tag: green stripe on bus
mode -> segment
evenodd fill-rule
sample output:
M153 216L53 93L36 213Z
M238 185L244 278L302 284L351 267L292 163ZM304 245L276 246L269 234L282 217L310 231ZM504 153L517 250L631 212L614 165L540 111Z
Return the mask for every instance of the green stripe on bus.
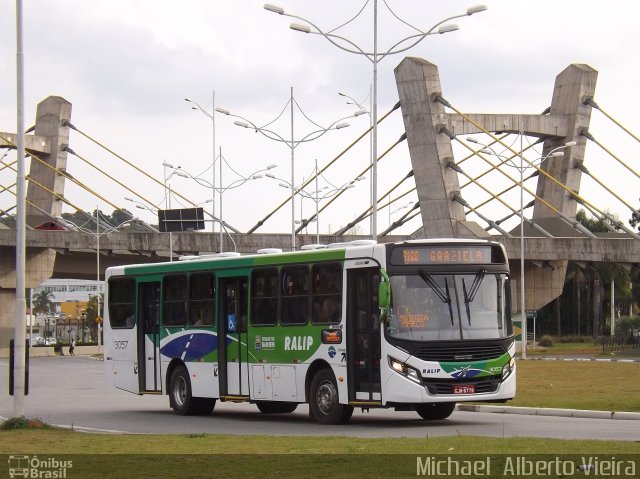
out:
M213 256L209 259L203 259L157 263L153 264L129 266L124 268L125 275L182 272L199 271L203 270L247 268L258 266L290 264L297 262L313 262L337 260L345 260L345 249L332 249L330 250L318 250L287 253L268 255L225 258L220 258Z

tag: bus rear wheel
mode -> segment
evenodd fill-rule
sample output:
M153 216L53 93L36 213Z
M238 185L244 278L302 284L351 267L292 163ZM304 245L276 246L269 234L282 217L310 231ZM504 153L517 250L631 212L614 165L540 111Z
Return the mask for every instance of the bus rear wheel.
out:
M332 425L343 424L349 421L353 412L353 407L351 406L339 403L338 389L334 375L332 371L328 369L322 369L316 374L311 383L309 404L310 412L316 421L322 424Z
M264 414L290 413L294 411L298 407L298 403L291 402L273 401L257 401L256 404L260 412Z
M174 370L171 376L169 386L169 393L170 405L175 413L182 415L210 415L215 406L216 400L212 398L197 398L192 396L191 386L188 371L185 366L180 365Z
M451 403L442 403L424 404L416 405L415 408L416 412L425 420L440 420L448 418L453 412L457 403L453 402Z

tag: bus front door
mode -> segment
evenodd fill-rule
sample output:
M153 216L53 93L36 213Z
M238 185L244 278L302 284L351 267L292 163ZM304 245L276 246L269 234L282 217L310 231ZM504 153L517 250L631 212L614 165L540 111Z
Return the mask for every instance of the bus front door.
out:
M378 287L380 279L379 269L375 268L348 269L347 340L347 357L349 401L355 403L381 403L381 388L380 371L381 343L378 298Z
M248 380L247 333L248 301L248 280L246 276L234 277L219 277L218 292L219 315L218 320L218 338L225 338L225 340L219 340L219 356L218 360L220 389L220 396L249 396Z
M158 349L159 343L160 301L160 281L140 282L138 288L138 357L138 374L140 392L153 393L161 392L161 384L160 357Z

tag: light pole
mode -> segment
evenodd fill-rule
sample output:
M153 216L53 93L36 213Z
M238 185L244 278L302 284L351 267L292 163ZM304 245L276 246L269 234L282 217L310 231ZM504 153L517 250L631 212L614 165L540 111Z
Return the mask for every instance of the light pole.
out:
M351 181L342 185L342 186L327 190L327 186L320 188L318 186L318 169L317 160L315 160L315 170L316 174L315 179L315 190L310 192L300 187L293 186L287 181L269 173L265 175L266 177L277 180L280 182L278 186L289 189L292 189L303 198L312 199L315 203L316 211L315 215L316 227L316 243L320 245L319 205L320 201L330 198L341 192L356 186L355 183L365 179L364 177L358 177ZM295 230L295 218L293 221L293 227Z
M211 165L212 173L212 185L214 185L213 195L211 199L212 207L212 233L215 233L215 196L216 174L215 164L216 160L216 139L215 116L215 89L212 93L212 107L211 114L198 103L186 97L185 101L193 105L191 109L199 111L211 120L212 124L212 167ZM220 238L222 238L222 224Z
M372 145L373 162L372 171L373 196L371 221L372 227L371 238L377 240L377 129L378 117L377 113L378 63L387 56L407 51L431 34L443 34L460 29L457 25L444 25L440 27L445 22L484 11L488 8L483 5L474 6L467 9L466 13L449 17L437 23L425 31L419 29L402 20L401 21L418 32L397 42L382 54L378 52L378 0L373 1L373 51L368 52L350 40L334 33L337 29L325 32L308 19L285 12L283 8L272 4L265 4L264 8L268 11L300 20L309 25L302 25L294 23L290 24L291 29L305 33L317 34L322 36L335 46L345 51L364 56L373 64L373 97L372 114L373 118ZM350 23L362 13L364 6L354 17L340 26L340 28ZM395 17L399 18L395 13L391 12ZM409 42L407 46L401 46Z
M291 246L293 252L296 246L295 237L295 204L294 200L295 194L295 167L294 163L295 157L295 150L300 144L316 140L331 130L335 130L348 127L350 123L342 122L348 118L356 117L367 112L362 111L358 111L351 115L342 118L331 123L328 127L319 129L311 132L301 138L296 140L294 136L294 103L296 104L293 92L293 87L290 87L290 97L288 104L290 107L290 140L271 130L265 127L277 120L282 114L284 110L273 120L261 127L256 125L255 123L241 116L231 113L228 109L216 108L217 112L242 120L233 122L238 126L252 129L269 139L286 144L290 148L291 154L291 180L289 184L291 185Z
M527 323L525 299L525 275L524 271L525 261L524 230L524 173L526 169L536 167L548 158L559 157L564 156L564 152L559 150L577 145L575 141L568 142L563 145L553 149L545 156L527 162L526 167L524 164L524 156L521 151L519 155L519 164L514 163L512 159L498 153L490 146L482 143L474 138L467 138L467 141L477 144L483 147L480 153L492 155L504 159L504 164L519 170L520 178L520 261L520 292L521 294L520 303L522 327L522 347L521 354L523 359L526 359L527 339Z
M180 171L181 166L175 166L165 161L162 162L164 176L165 198L165 209L171 209L171 187L169 181L174 175L183 177L187 178L189 176ZM169 234L169 246L170 262L174 261L173 260L173 249L172 232L170 229ZM168 176L167 174L167 167L173 170Z
M389 212L389 226L391 226L391 218L392 214L407 208L413 204L412 202L407 202L407 203L392 209L392 204L390 203L388 207L389 209L388 214Z
M361 111L366 111L369 117L369 122L370 130L373 130L373 115L372 117L373 103L372 86L370 86L369 93L369 109L367 110L356 100L351 96L342 92L337 94L348 99L347 104L351 104L357 106ZM373 144L373 135L371 131L369 136L370 150L370 166L373 172L374 165ZM374 204L374 190L373 173L370 177L370 204ZM374 225L373 220L374 216L370 215L370 234L373 235Z
M221 147L218 160L220 165L219 178L220 185L219 187L205 179L193 175L185 170L180 170L178 176L194 180L198 184L212 190L212 197L204 202L209 203L214 202L215 192L218 192L220 199L219 204L220 214L219 218L220 224L220 252L224 251L223 238L223 230L227 234L234 245L235 243L229 232L225 229L223 218L223 192L240 187L249 181L259 179L263 177L261 173L277 167L275 164L271 164L264 168L256 171L245 177L241 176L224 187L222 185L222 164L227 160L223 157ZM174 172L177 172L179 167L174 167Z

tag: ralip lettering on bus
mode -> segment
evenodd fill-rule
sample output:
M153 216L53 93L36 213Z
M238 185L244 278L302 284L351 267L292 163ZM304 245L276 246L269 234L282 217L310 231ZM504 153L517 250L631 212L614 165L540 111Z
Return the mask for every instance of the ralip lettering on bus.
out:
M300 351L302 350L306 351L310 350L313 344L313 336L286 336L284 339L284 350Z

